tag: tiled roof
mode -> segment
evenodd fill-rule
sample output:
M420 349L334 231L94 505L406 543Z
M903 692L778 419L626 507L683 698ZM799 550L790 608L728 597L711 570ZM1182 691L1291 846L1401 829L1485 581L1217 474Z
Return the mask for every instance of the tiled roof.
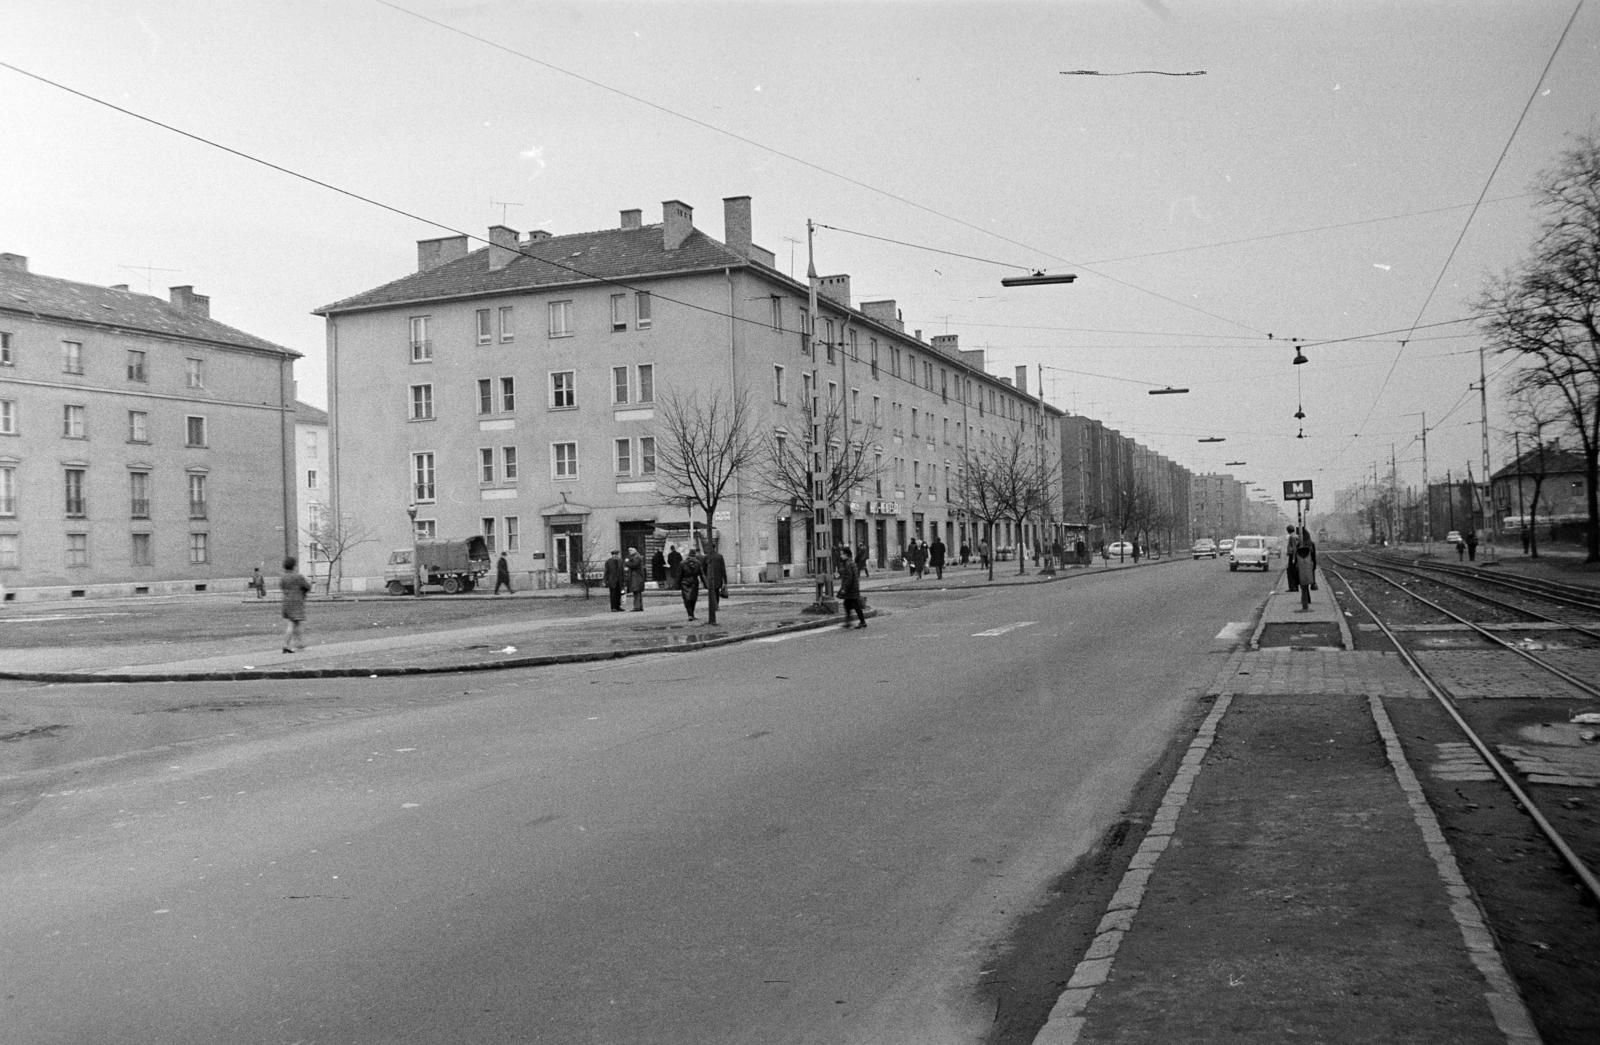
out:
M489 246L427 271L417 272L376 288L313 310L318 315L405 303L536 289L599 279L625 282L655 275L748 266L749 260L695 229L677 250L665 250L661 224L557 236L518 245L518 252L502 269L489 269Z
M1557 445L1546 445L1541 453L1537 447L1524 451L1520 457L1493 473L1495 479L1519 476L1582 474L1585 469L1585 463L1581 454Z
M43 318L136 330L155 334L223 344L298 358L297 352L146 294L82 283L0 267L0 310L33 315Z
M294 403L295 422L300 423L325 426L329 424L328 412L297 399Z

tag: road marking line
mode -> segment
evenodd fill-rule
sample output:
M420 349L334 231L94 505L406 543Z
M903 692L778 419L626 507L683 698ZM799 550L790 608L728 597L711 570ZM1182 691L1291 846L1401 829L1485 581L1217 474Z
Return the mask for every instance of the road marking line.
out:
M1237 641L1243 638L1245 633L1250 627L1249 622L1229 622L1215 637L1215 641L1232 642Z
M757 638L751 641L758 643L778 643L801 637L809 637L821 634L827 628L822 627L805 630L785 633Z
M995 637L1003 635L1010 631L1036 624L1036 621L1020 621L1007 625L1001 626L973 634L973 637Z

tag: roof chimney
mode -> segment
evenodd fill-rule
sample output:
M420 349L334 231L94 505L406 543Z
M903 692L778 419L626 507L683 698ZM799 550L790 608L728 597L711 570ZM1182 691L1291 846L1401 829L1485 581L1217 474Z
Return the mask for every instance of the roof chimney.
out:
M12 253L0 253L0 270L24 273L28 272L28 260L26 256Z
M883 300L863 302L860 306L861 311L870 318L891 327L900 332L904 332L904 324L894 299L885 299Z
M552 233L546 230L540 229L529 231L526 236L526 242L530 245L534 243L552 238Z
M747 196L724 197L724 242L727 247L743 257L749 258L751 254L752 240L752 216L751 197Z
M504 225L489 226L488 233L490 244L488 259L488 266L491 271L504 268L517 254L519 232Z
M639 209L627 209L620 212L622 229L637 229L642 227L642 211Z
M817 288L818 294L842 305L847 308L851 308L851 296L850 277L845 274L817 277Z
M463 235L438 238L417 241L418 257L418 272L425 272L465 256L467 252L467 237Z
M960 352L958 344L959 335L951 334L935 335L931 340L931 345L935 351L948 355L959 358Z
M693 231L692 208L680 200L663 201L663 248L670 251L680 248Z
M1024 394L1028 394L1028 389L1027 374L1028 368L1024 365L1015 366L1015 387Z
M192 285L169 287L171 304L177 307L185 313L209 319L209 297L205 295L194 294Z

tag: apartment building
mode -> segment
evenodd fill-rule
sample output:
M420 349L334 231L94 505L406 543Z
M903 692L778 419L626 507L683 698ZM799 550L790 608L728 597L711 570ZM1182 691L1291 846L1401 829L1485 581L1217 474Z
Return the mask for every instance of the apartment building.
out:
M613 228L564 235L494 226L478 250L463 235L419 241L416 272L315 310L327 320L332 511L356 514L380 539L352 550L343 570L346 588L375 587L389 550L409 543L413 533L441 538L484 534L518 572L568 580L615 548L687 544L699 520L667 499L658 467L666 399L744 395L761 434L804 440L808 401L844 419L844 438L862 445L873 466L847 499L836 534L883 564L913 537L957 545L971 522L960 510L963 448L1003 434L1034 433L1046 453L1059 453L1058 417L1016 383L987 373L946 337L929 342L906 330L894 301L851 302L849 276L819 276L816 330L809 323L810 285L778 272L771 252L753 243L750 197L724 199L722 241L698 229L690 205L668 200L656 225L631 208ZM773 502L756 475L738 475L713 521L731 571L739 581L807 571L806 504ZM1040 540L1008 529L996 541Z
M98 286L32 273L24 256L0 253L0 581L11 598L196 591L248 576L252 565L294 549L294 493L290 476L292 366L299 354L211 319L209 299L189 286L172 287L168 300L130 291L126 285Z
M329 534L326 528L330 519L331 479L329 467L329 424L327 411L297 400L294 404L294 424L295 482L297 486L297 519L296 540L301 571L315 583L321 583L329 575L331 550L321 540Z

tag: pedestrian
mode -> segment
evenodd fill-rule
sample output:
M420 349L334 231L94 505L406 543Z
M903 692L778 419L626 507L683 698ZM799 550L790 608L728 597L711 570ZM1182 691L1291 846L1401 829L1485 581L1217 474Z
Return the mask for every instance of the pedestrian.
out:
M683 557L674 544L669 546L669 550L666 557L667 571L667 586L671 589L677 589L679 585L680 573Z
M986 570L990 568L991 558L991 552L990 545L987 539L979 541L979 551L980 565Z
M916 578L920 580L924 577L929 554L927 544L919 539L914 542L911 552L913 563L913 571Z
M511 575L506 552L501 552L498 558L496 568L496 581L493 594L498 595L503 585L507 593L514 593L511 583Z
M1465 541L1468 561L1476 561L1476 551L1479 544L1475 529L1469 529L1465 536Z
M292 653L305 649L301 628L306 616L306 596L311 587L308 581L297 569L297 559L293 556L286 556L283 560L283 571L279 584L282 594L281 616L286 620L282 652Z
M1299 589L1298 558L1296 552L1298 541L1298 533L1296 527L1289 525L1286 529L1286 567L1285 571L1287 591L1293 593Z
M971 548L969 543L964 539L959 547L960 564L964 567L970 564Z
M708 606L708 623L713 625L717 624L717 613L720 602L728 597L726 564L717 544L712 544L704 560L702 568Z
M695 613L703 572L703 565L698 549L692 548L680 567L679 587L688 619L695 620Z
M859 628L864 629L866 625L859 581L859 575L853 559L846 548L839 565L839 579L838 594L842 602L844 614L843 628L850 629L850 614L853 609L859 621Z
M1458 537L1456 544L1456 548L1458 552L1458 562L1465 561L1465 557L1467 546L1463 538Z
M1308 532L1302 527L1295 552L1298 563L1298 574L1301 599L1301 611L1308 611L1311 599L1310 593L1317 588L1315 574L1317 563L1316 550Z
M667 565L662 549L658 546L651 556L651 571L652 579L659 589L665 588L667 579Z
M868 564L869 560L868 547L864 544L857 548L854 559L860 578L864 579L869 576Z
M645 561L635 548L629 547L626 561L627 573L627 588L632 593L633 601L632 611L643 612L643 593L645 585Z
M1525 525L1521 531L1521 539L1523 554L1526 555L1529 553L1530 545L1530 534L1528 529Z
M610 609L615 612L623 612L622 597L625 580L625 568L617 550L613 549L604 566L603 580L609 595Z
M946 547L937 533L929 550L929 561L936 573L936 579L942 579L945 562Z
M258 599L264 599L266 586L264 576L260 565L258 564L253 570L252 577L248 585L256 592Z

